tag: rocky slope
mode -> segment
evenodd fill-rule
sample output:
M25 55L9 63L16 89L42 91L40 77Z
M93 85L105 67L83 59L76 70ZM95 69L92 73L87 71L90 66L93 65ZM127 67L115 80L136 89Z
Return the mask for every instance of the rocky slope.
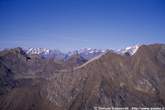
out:
M38 62L20 51L12 50L5 52L0 53L1 70L4 70L0 74L1 78L1 82L7 83L7 85L1 85L1 89L11 88L5 94L1 94L0 102L0 109L3 110L30 110L28 109L37 110L92 110L96 107L161 107L165 106L165 63L165 44L154 44L150 45L142 45L133 56L121 55L116 53L112 51L109 51L92 60L85 62L81 65L72 69L63 69L63 65L60 64L60 68L54 68L57 66L56 62L52 62L45 60L43 61L39 59ZM8 78L3 74L13 74L9 81L4 78ZM16 85L10 87L10 80L16 82ZM32 60L32 63L28 64L29 59ZM34 61L36 66L32 69ZM31 70L34 74L29 74ZM27 69L18 69L23 67ZM52 65L52 68L47 68ZM37 70L40 70L39 75Z

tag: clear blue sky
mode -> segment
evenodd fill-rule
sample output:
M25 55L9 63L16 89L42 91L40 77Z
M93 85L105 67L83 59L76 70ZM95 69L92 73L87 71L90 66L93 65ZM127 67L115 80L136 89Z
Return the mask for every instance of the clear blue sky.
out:
M94 48L109 48L116 49L127 46L136 44L151 43L165 43L165 0L0 0L0 47L3 48L18 47L16 46L27 47L39 47L56 48L65 51L81 48L89 47Z

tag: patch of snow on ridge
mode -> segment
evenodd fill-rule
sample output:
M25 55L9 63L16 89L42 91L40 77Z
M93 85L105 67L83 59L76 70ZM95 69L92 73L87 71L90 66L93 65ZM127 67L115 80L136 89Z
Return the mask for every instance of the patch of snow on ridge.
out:
M100 58L108 52L108 50L105 52L100 54L89 60L85 63L79 66L74 68L74 69L78 69L83 67L88 64L94 61L94 60L98 60Z

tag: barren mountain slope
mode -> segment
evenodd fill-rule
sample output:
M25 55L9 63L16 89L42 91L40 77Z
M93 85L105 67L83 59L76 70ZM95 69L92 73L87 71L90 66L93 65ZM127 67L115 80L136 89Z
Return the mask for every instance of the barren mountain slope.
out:
M41 107L47 110L65 110L93 110L94 106L105 107L130 107L134 106L141 107L154 107L165 106L165 68L165 45L161 44L155 44L151 45L144 45L140 47L136 53L132 56L122 56L118 54L112 52L108 52L100 57L96 58L91 61L89 61L79 67L77 67L72 70L55 70L50 76L39 78L33 77L24 79L24 78L17 79L18 83L18 86L13 88L9 93L2 95L3 99L0 108L4 108L1 110L17 110L17 108L24 110L34 109L35 110L41 110L40 106ZM27 100L25 103L21 100ZM16 100L14 99L22 99L20 100ZM35 109L33 108L35 103ZM12 109L13 106L16 109Z
M111 52L107 53L100 58L93 61L72 72L63 73L57 74L55 78L50 80L48 88L48 94L50 94L52 100L57 106L61 106L68 110L75 110L93 109L94 106L105 106L103 107L114 106L118 107L125 106L131 106L150 107L165 106L165 94L164 96L165 88L165 74L164 76L165 71L164 66L165 68L165 62L164 64L165 56L164 45L154 44L156 45L151 45L147 46L143 45L134 56L130 57L122 56Z
M1 62L2 62L10 68L15 74L15 76L19 76L20 75L24 76L29 75L35 75L37 74L42 75L42 73L46 76L58 70L63 68L63 65L61 63L53 61L54 60L48 59L44 59L37 55L30 55L30 56L25 53L21 48L16 48L9 50L5 50L1 52L0 51L0 56Z

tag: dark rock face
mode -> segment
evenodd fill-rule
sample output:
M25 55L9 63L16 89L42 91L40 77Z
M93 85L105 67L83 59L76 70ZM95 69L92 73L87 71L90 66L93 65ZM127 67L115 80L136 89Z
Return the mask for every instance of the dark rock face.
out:
M11 50L7 52L0 52L0 80L1 86L0 92L3 91L0 95L0 109L3 110L92 110L96 107L161 107L165 106L165 44L154 44L152 45L145 45L141 46L137 52L132 56L126 55L122 56L112 52L108 52L100 57L91 61L86 62L79 66L72 69L66 69L64 64L58 63L53 61L49 61L41 59L37 56L35 57L25 55L27 54L22 54L21 51L15 52L15 50ZM78 56L73 58L69 63L77 61L79 58Z
M2 95L6 93L14 87L15 87L16 84L14 83L16 83L13 79L13 75L14 75L9 68L8 68L3 64L0 62L0 71L1 69L0 74L0 95Z

